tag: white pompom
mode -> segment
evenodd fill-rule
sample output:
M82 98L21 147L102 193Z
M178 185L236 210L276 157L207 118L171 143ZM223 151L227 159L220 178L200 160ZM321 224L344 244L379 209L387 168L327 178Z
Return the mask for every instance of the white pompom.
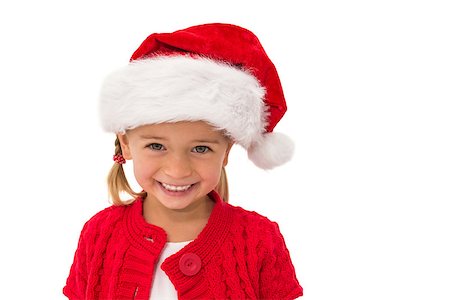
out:
M254 162L255 165L263 169L271 169L275 167L279 166L287 162L292 158L294 151L295 147L294 143L288 136L281 133L274 133L272 132L264 134L262 140L259 141L251 146L248 150L248 156L250 160Z

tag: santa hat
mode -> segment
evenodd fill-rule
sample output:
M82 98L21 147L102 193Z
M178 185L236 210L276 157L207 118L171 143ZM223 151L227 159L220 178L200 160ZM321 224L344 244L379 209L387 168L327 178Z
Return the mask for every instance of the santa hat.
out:
M203 120L220 129L224 130L234 142L247 149L249 158L260 168L269 169L280 165L291 159L294 149L294 143L286 136L272 131L287 109L280 81L275 67L268 57L256 36L248 30L231 24L205 24L169 33L156 33L149 36L134 53L128 65L109 75L104 82L100 97L100 112L102 127L107 131L119 134L142 125L170 122Z

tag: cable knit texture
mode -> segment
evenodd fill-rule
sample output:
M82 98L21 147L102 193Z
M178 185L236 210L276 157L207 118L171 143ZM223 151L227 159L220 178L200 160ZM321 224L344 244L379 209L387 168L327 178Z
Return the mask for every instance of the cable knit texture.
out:
M302 295L303 291L296 277L294 268L284 241L277 224L254 212L250 212L223 202L215 192L211 192L210 197L216 202L207 225L195 240L173 255L167 258L161 266L177 289L179 299L294 299ZM159 227L147 223L143 216L143 200L138 198L134 203L127 206L112 206L98 213L84 225L67 282L62 292L70 299L149 299L155 266L167 239L165 231ZM200 258L200 267L195 274L184 272L180 259L183 263L183 255L193 255Z

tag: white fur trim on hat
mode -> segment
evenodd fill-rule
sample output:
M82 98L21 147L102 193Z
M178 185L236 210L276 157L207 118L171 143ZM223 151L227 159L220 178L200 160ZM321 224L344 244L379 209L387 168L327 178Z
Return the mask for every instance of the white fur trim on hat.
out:
M267 112L264 102L265 90L254 76L248 72L228 64L210 59L188 56L179 55L175 56L161 56L133 61L128 65L109 75L104 82L100 96L100 118L103 129L109 132L118 133L144 125L170 122L203 120L220 129L225 130L234 141L247 149L251 147L254 154L250 155L251 159L255 158L257 165L263 168L270 168L281 163L280 156L277 152L278 140L268 136L265 132ZM265 151L255 150L265 148L269 149L266 160L260 158L266 155Z

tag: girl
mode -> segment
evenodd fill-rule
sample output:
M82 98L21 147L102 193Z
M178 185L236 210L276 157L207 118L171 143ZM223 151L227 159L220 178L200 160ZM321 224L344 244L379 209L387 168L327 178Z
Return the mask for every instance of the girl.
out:
M83 227L64 293L69 299L295 299L303 294L287 249L277 224L258 214L228 204L228 191L225 169L232 144L239 144L248 150L249 158L258 166L264 169L272 168L289 160L293 151L293 145L289 138L272 130L286 111L286 105L277 72L255 35L246 29L228 24L205 24L169 33L150 35L133 54L130 64L107 77L100 98L100 115L104 129L117 134L114 164L108 178L109 189L114 205L96 214ZM122 166L127 160L132 160L136 179L143 191L137 194L129 187ZM133 200L122 201L119 195L122 191L133 195Z

